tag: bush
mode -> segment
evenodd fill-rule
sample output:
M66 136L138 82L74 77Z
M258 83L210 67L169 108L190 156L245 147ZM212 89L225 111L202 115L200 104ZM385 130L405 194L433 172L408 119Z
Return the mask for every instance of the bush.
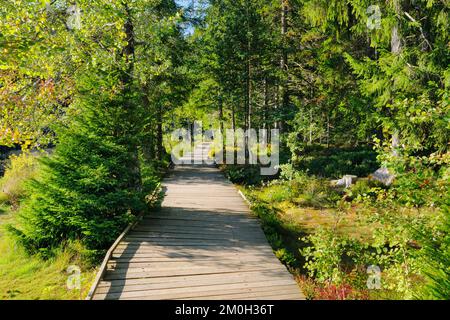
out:
M38 168L38 163L35 156L25 153L18 155L11 155L9 162L6 167L5 175L0 180L0 202L8 202L14 206L17 206L20 199L24 197L25 193L25 183L36 176Z
M434 234L431 236L429 232L423 232L418 235L424 246L423 254L424 268L424 274L426 278L426 282L420 293L417 295L421 298L432 299L450 300L450 206L445 205L440 214L438 223Z
M305 149L304 153L296 157L294 163L295 167L299 170L305 170L310 174L316 175L329 178L339 178L346 174L355 175L361 177L367 176L379 168L379 164L377 160L377 153L369 148L349 149L325 149L319 148L317 149Z
M346 198L350 200L354 200L362 202L363 201L367 201L369 205L372 200L374 200L383 193L386 193L387 187L380 182L376 180L362 179L355 181L357 182L345 191Z
M249 185L255 185L260 183L265 180L271 179L271 177L265 176L261 176L261 170L259 165L228 165L224 167L225 174L229 180L236 184Z
M0 205L8 202L10 198L9 198L8 194L4 193L5 192L0 192Z
M135 215L146 210L145 195L139 184L140 173L136 167L138 160L136 156L136 149L138 141L137 132L139 120L131 112L130 97L122 96L112 97L102 91L106 85L100 78L98 83L89 77L87 86L91 88L99 88L98 91L86 90L71 106L67 111L70 115L70 122L64 126L60 126L56 131L59 141L53 154L49 157L43 157L40 162L41 166L38 177L26 186L30 196L23 204L19 213L19 223L9 228L29 252L39 252L45 255L50 254L52 249L67 241L78 240L89 250L104 250L110 246ZM129 118L118 117L119 114L125 114Z
M345 272L343 266L343 257L347 250L347 248L352 242L348 239L338 236L331 229L319 229L315 233L304 238L303 241L311 243L311 245L301 250L301 253L306 259L305 267L308 271L310 276L314 278L320 283L339 284L343 283L345 276Z

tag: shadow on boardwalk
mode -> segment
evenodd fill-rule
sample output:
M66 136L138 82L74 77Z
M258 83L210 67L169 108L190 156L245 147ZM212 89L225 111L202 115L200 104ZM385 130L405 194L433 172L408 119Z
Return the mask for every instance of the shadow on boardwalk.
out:
M232 184L226 180L217 168L204 166L184 166L176 168L164 182L166 194L160 210L147 217L132 231L123 240L115 250L103 280L97 289L93 299L303 299L302 295L292 276L275 256L262 231L259 222L252 214Z

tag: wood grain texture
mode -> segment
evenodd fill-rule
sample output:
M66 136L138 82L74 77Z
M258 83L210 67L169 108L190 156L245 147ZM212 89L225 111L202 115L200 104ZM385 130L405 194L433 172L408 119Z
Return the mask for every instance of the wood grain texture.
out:
M262 231L258 220L251 212L245 202L231 183L225 179L219 170L211 166L184 165L176 167L162 185L165 195L161 209L144 219L119 242L109 260L104 275L95 292L93 299L254 299L305 299L293 277L275 256Z

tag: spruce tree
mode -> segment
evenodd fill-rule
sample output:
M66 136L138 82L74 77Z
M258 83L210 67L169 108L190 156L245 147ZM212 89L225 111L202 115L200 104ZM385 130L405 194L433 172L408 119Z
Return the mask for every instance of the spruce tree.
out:
M72 60L78 62L79 68L74 75L76 92L73 102L65 113L65 121L53 126L57 137L57 146L52 156L43 159L42 171L39 178L29 184L30 198L23 204L18 225L10 228L31 252L40 251L45 253L67 240L79 239L90 249L104 249L110 245L134 215L144 210L145 204L142 192L138 154L140 142L140 135L143 125L142 109L139 103L141 99L134 80L134 39L132 11L127 2L119 1L114 8L102 6L86 6L86 24L79 30L74 30L68 39L74 41L74 46L67 46ZM121 27L105 32L104 24L108 21L114 21Z

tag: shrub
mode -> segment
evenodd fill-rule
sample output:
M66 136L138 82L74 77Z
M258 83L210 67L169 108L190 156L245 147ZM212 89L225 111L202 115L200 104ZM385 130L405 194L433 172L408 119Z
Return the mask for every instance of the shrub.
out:
M279 183L275 183L277 184L271 184L265 188L264 187L261 191L260 198L264 201L268 203L272 203L281 202L287 200L289 200L292 196L291 187L287 184ZM279 181L274 181L277 182Z
M228 165L224 167L225 171L225 175L234 183L245 185L255 185L260 183L266 179L271 179L271 177L265 176L261 176L260 171L260 165Z
M5 192L0 192L0 205L8 202L10 198L9 198L8 194L4 193Z
M287 163L289 164L284 164L279 166L280 168L280 177L282 180L291 181L296 181L294 182L299 183L302 181L306 182L307 178L308 178L305 172L303 171L298 170L291 164L293 163Z
M0 202L10 202L13 206L17 206L19 201L25 195L25 183L36 176L38 168L38 163L35 156L25 153L18 155L12 155L9 162L6 167L5 175L0 180Z
M315 298L317 300L356 300L354 299L363 300L368 300L368 293L363 291L357 290L350 285L343 283L345 284L336 285L330 284L332 285L325 285L317 288Z
M361 201L366 201L370 202L374 200L380 193L386 192L387 187L377 180L361 179L356 181L357 182L345 191L346 197L351 200Z
M284 264L288 266L295 265L297 261L295 256L285 248L281 248L281 249L276 250L275 254L280 261Z
M421 232L418 236L422 242L424 247L423 253L424 269L424 274L426 279L426 283L418 294L418 297L428 299L435 299L450 300L450 206L445 205L440 214L438 223L432 237L429 232Z
M355 175L361 177L366 176L373 172L380 167L377 158L377 153L374 151L366 148L352 149L324 149L320 148L310 150L306 149L302 154L297 156L294 163L296 168L300 170L305 170L311 174L329 178L339 178L346 174Z
M65 241L78 240L89 250L103 250L109 247L135 215L146 210L145 195L139 184L140 173L137 169L136 147L139 140L137 129L140 119L131 110L130 97L124 96L113 97L101 90L108 85L91 74L85 74L80 81L88 88L70 107L67 111L70 115L68 124L55 128L59 141L53 154L49 157L43 157L40 162L41 166L38 177L26 186L30 196L23 204L19 213L19 223L9 229L30 252L39 252L45 255ZM108 79L112 85L117 82L115 78ZM96 92L90 88L99 88Z
M341 238L334 234L331 230L322 228L315 233L304 238L303 241L311 243L311 245L301 250L301 253L306 259L305 267L311 277L315 278L319 283L341 284L345 275L342 265L342 258L345 252L347 243L345 239Z

